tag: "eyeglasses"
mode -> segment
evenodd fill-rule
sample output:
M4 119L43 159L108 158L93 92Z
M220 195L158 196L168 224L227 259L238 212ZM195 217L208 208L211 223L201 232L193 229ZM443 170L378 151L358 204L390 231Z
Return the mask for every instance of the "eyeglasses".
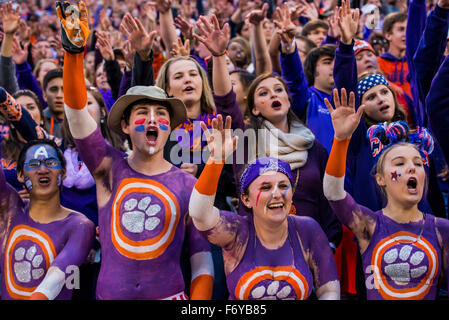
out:
M372 42L372 45L379 44L386 44L387 42L387 40L385 39L378 39L370 41Z
M25 165L26 170L36 170L41 167L42 164L46 167L50 169L61 169L61 163L58 159L52 158L49 158L45 159L32 159L28 161Z

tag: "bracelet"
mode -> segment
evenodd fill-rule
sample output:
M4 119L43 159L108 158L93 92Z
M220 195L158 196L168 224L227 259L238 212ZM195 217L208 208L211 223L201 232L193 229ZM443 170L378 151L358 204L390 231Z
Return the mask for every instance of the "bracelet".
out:
M226 54L227 52L227 50L224 51L224 52L218 55L211 55L214 57L220 57Z
M292 42L289 44L284 44L281 40L281 45L288 53L291 50L296 43L295 38L294 38Z

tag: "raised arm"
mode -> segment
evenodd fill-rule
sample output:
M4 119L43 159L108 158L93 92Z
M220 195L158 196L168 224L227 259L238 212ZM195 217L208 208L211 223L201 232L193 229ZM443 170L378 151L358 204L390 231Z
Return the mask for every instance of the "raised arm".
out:
M266 18L268 7L268 3L264 3L261 9L253 10L248 14L248 18L251 25L250 31L254 46L255 61L255 65L256 75L272 72L272 68L271 61L268 51L267 44L264 35L263 36L262 21Z
M77 21L76 12L70 16L66 16L66 7L61 2L57 2L57 13L61 22L62 36L62 41L65 52L63 71L63 79L65 110L66 116L72 136L76 139L82 139L87 137L95 131L98 126L96 122L89 113L86 107L87 101L87 93L85 84L83 67L84 59L84 47L90 32L89 29L87 11L85 4L81 1L78 5L80 15L79 21ZM73 28L73 22L78 22L79 28Z
M130 50L135 51L134 62L132 69L132 77L131 86L140 85L144 85L149 86L154 84L154 76L152 62L153 64L153 53L152 49L154 40L157 34L158 33L154 30L148 33L139 19L133 17L128 12L124 17L120 26L121 31L127 38L130 44Z
M296 28L291 19L288 6L285 2L282 8L277 8L276 11L279 21L275 20L275 24L277 28L277 34L281 40L281 62L282 78L286 81L289 92L292 98L292 109L299 118L303 118L306 111L307 104L310 97L308 86L309 88L304 72L301 60L297 51L295 37Z
M230 116L226 118L225 126L223 128L223 117L219 115L212 120L212 132L209 131L206 125L202 122L201 125L207 141L210 154L209 158L199 178L198 179L192 192L189 204L189 213L196 228L201 231L208 230L214 227L218 222L220 215L219 210L213 205L215 200L216 192L219 179L226 160L235 150L237 145L237 137L232 138L230 130L232 120Z
M166 52L168 53L172 50L172 46L177 40L177 35L176 30L174 25L174 21L172 12L171 7L172 0L158 0L156 6L159 12L159 19L161 36L166 48Z
M449 83L449 55L444 60L432 82L428 95L425 102L430 126L431 130L441 147L445 156L446 162L449 162Z
M196 25L201 34L195 34L196 38L207 47L212 54L213 58L213 82L214 92L216 95L223 96L229 93L232 89L232 85L226 63L226 49L229 42L230 30L228 22L221 29L216 16L214 14L210 17L201 16Z
M357 238L362 252L367 248L375 227L375 221L363 207L359 206L344 189L347 150L351 137L358 125L363 114L364 106L360 106L356 112L355 107L355 95L351 91L348 102L345 88L341 90L341 102L338 94L338 90L334 89L333 94L335 110L326 98L325 103L331 115L333 125L335 134L331 151L329 157L323 182L323 187L324 193L339 220L349 228Z

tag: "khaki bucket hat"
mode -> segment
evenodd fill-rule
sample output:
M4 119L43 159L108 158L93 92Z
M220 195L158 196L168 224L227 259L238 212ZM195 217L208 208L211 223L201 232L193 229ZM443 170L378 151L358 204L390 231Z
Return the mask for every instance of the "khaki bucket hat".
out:
M186 108L184 104L180 99L174 98L169 98L164 90L156 86L133 86L114 103L108 115L108 119L107 123L109 128L115 132L124 135L121 126L122 115L126 108L135 102L144 99L156 102L161 102L171 108L171 128L172 130L185 121L187 117Z

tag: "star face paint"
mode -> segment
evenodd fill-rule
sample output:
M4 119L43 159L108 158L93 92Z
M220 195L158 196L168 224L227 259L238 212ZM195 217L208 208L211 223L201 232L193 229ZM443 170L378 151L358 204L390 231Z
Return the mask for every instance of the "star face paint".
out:
M52 147L48 145L44 144L40 144L31 147L26 153L24 169L30 171L37 170L43 165L49 169L62 169L62 165L58 157L56 150Z
M401 174L400 172L399 174L395 171L393 172L391 172L391 180L394 181L398 181L399 177L403 176Z

